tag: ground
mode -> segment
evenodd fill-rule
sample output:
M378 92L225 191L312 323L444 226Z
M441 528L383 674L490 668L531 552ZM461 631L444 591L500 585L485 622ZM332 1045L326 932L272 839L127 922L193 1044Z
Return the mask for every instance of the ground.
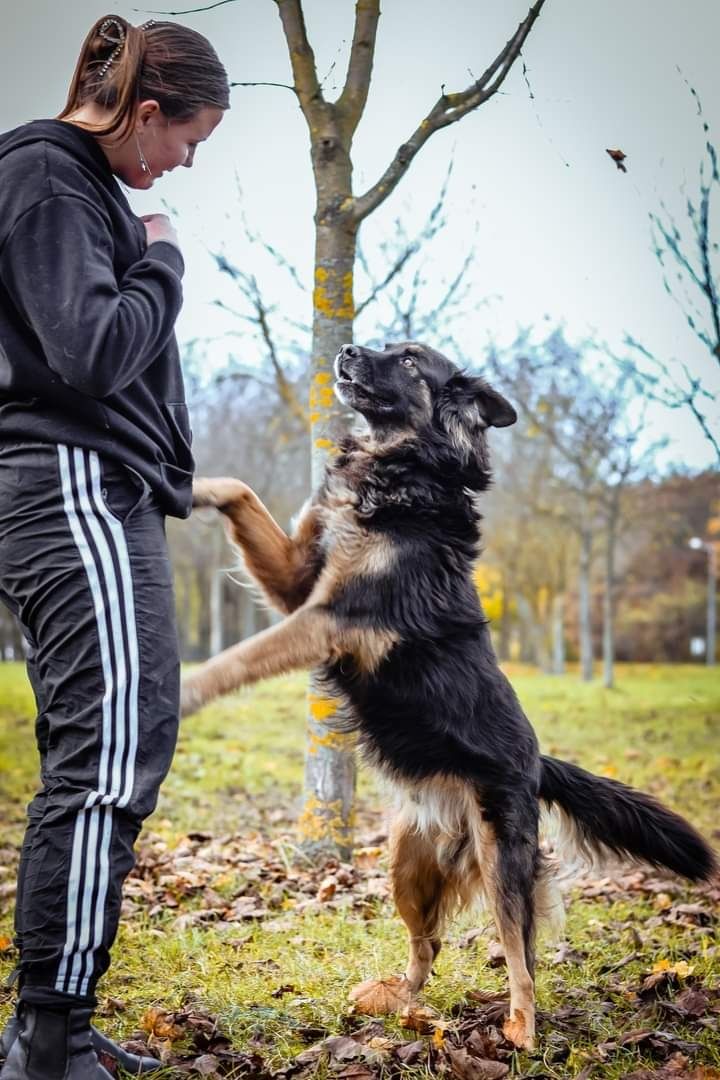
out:
M100 988L101 1024L110 1035L125 1040L140 1037L169 1063L158 1080L190 1075L252 1077L276 1075L360 1080L401 1074L411 1080L440 1075L465 1080L518 1076L718 1080L720 1076L720 974L717 888L694 889L673 878L635 872L617 879L588 880L575 889L563 945L549 942L541 948L538 974L539 1038L535 1054L513 1052L500 1035L507 975L480 913L467 915L450 926L422 1005L393 1020L375 1021L348 1005L348 992L361 979L398 974L406 961L404 933L386 893L383 798L366 771L360 781L357 857L353 865L305 866L294 842L302 773L304 677L273 681L211 707L184 723L177 756L156 813L141 836L137 869L127 884L123 920L111 971ZM625 666L613 691L579 683L575 672L559 679L512 668L509 672L546 751L648 790L690 818L718 845L720 678L701 667ZM0 978L13 968L11 912L24 805L32 793L37 768L32 735L32 698L20 665L0 663ZM11 1009L11 993L0 991L0 1019Z

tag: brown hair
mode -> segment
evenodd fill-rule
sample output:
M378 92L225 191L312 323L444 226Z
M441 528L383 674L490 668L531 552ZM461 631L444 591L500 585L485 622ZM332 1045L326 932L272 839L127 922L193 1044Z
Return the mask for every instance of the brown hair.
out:
M192 29L178 23L153 21L138 28L120 16L110 15L97 20L84 41L71 83L66 104L58 119L64 119L86 103L94 102L113 111L109 122L100 129L93 128L93 134L100 136L115 134L125 138L130 132L136 105L140 100L156 100L165 116L171 119L188 120L204 107L229 108L229 87L227 74L214 49L207 39Z

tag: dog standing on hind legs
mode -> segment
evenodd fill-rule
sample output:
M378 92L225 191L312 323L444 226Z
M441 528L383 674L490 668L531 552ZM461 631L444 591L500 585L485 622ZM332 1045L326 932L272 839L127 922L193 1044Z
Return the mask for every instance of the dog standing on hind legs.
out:
M401 808L392 829L390 875L393 894L411 942L405 988L414 995L422 989L439 948L444 919L481 895L493 916L507 959L511 1011L503 1031L516 1046L530 1049L534 1038L534 947L537 916L545 913L551 891L551 870L539 848L538 826L541 803L558 809L567 836L581 853L595 860L611 854L667 868L692 879L707 879L717 871L714 853L690 824L649 796L539 753L536 737L495 657L472 575L480 544L478 497L491 483L486 430L508 426L517 418L511 405L482 379L465 374L437 351L415 342L375 350L344 345L335 361L336 394L368 422L369 434L346 439L328 466L323 484L304 509L291 537L280 528L248 486L233 478L199 479L194 484L194 505L217 507L252 579L285 620L202 664L183 683L183 714L239 687L298 668L319 667L332 695L346 700L363 755L397 791Z

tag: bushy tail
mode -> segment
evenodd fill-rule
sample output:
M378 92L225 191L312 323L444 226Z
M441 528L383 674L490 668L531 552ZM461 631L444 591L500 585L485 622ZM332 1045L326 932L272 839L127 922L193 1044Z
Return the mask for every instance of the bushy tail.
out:
M570 820L579 852L591 861L606 858L612 854L666 868L692 880L706 880L718 873L718 861L713 851L701 836L688 822L650 796L611 779L596 776L572 764L543 755L539 797L544 801L555 806Z

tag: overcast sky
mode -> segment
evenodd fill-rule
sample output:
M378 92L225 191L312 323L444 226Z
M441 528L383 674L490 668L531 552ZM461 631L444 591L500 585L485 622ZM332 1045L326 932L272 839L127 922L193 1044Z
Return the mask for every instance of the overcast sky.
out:
M391 199L370 220L365 241L371 250L401 214L411 230L432 207L451 156L455 164L448 200L448 227L435 252L438 278L450 273L471 243L475 248L473 287L477 298L494 297L457 330L479 368L488 338L508 344L519 326L567 323L569 336L592 332L616 345L626 329L666 359L679 356L718 385L709 356L698 346L677 306L667 297L651 244L648 214L664 201L682 218L684 194L695 193L704 139L686 80L699 92L717 144L720 127L720 3L714 0L548 0L523 52L530 90L518 64L505 84L503 94L430 140ZM194 170L178 170L147 193L129 195L139 214L174 206L188 265L185 309L178 324L181 339L224 332L229 322L211 303L221 287L206 248L222 246L238 260L251 259L240 238L238 184L247 221L309 276L312 264L312 185L305 124L291 92L268 87L233 90L233 107L208 144L198 150ZM524 0L384 0L372 90L354 149L356 192L371 185L438 96L439 88L461 89L486 66L528 11ZM0 128L6 130L32 118L55 115L61 109L81 42L94 19L108 12L107 3L93 0L2 0ZM274 0L236 0L210 11L181 17L213 41L233 80L289 82L289 61ZM329 96L344 71L353 18L352 0L304 0L308 30ZM663 412L655 420L675 437L668 459L699 465L713 460L690 423ZM151 2L146 9L119 2L114 11L140 23L160 4ZM620 173L605 152L609 146L627 153L628 174ZM280 300L285 285L271 275L266 288ZM195 6L171 2L167 10Z

